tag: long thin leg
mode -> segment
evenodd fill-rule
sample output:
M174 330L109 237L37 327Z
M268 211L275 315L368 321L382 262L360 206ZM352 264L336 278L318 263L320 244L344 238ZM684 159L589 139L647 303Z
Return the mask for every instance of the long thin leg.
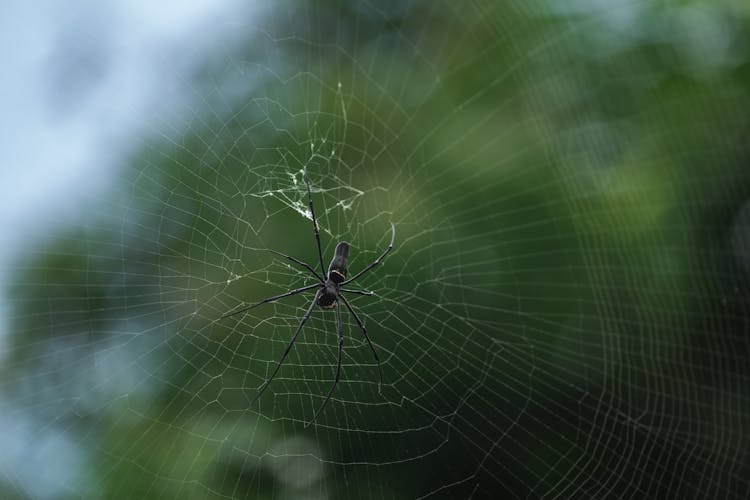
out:
M317 244L317 247L319 255L319 260L322 272L325 277L326 271L323 263L321 246L320 239L319 229L316 218L313 206L313 202L311 194L311 190L309 176L307 171L307 167L305 165L304 169L304 173L307 189L308 194L309 206L313 222L314 228L314 232Z
M351 293L360 295L373 296L375 292L369 291L359 290L345 289L341 288L340 291L341 292Z
M318 299L319 293L316 294L309 307L288 344L281 358L278 362L272 374L265 382L251 402L251 405L257 401L274 378L278 372L285 359L289 353L297 337L305 323L310 317Z
M343 295L340 295L340 297L344 302L345 305L354 318L361 330L373 354L377 364L379 375L379 393L382 393L382 384L383 380L381 366L379 358L377 353L366 331L365 326L349 303Z
M345 281L340 284L342 286L352 282L371 269L380 263L388 254L392 250L395 239L395 225L391 222L392 235L390 243L386 250L372 263L351 278Z
M340 373L342 364L343 344L344 340L343 333L343 327L341 315L341 308L340 303L336 301L337 320L338 328L338 361L334 381L326 396L324 401L314 415L310 423L314 422L329 400L340 379Z
M293 257L278 251L271 249L265 249L268 251L283 257L302 266L308 270L322 283L324 283L324 279L308 264Z
M263 304L274 301L279 299L297 294L307 290L322 286L316 282L315 284L310 285L287 292L286 293L270 297L246 307L235 311L230 311L222 315L221 319L233 316L247 311Z

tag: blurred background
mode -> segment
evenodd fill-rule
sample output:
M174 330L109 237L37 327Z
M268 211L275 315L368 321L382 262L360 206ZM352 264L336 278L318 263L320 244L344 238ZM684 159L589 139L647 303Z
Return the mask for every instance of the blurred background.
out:
M742 0L664 2L599 0L531 1L241 2L41 1L0 6L2 134L0 160L0 498L541 498L746 498L750 493L750 318L748 311L750 260L750 6ZM337 351L335 314L317 308L273 383L255 405L250 403L276 364L312 297L302 294L222 320L228 310L313 282L307 272L265 250L276 249L315 265L317 258L302 171L309 170L326 265L338 240L350 241L353 273L374 260L390 241L389 222L396 226L395 250L359 283L376 296L352 298L381 357L385 385L379 393L377 365L353 318L344 313L345 350L341 382L317 422L307 426L333 381Z

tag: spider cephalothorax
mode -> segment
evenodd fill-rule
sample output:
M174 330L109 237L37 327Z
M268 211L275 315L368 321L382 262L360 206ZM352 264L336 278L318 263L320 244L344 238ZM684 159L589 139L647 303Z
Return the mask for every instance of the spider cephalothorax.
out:
M314 211L309 178L305 167L304 173L310 209L322 275L308 264L295 258L274 250L269 250L303 267L314 275L318 283L301 287L279 295L273 296L240 309L225 313L222 318L233 316L247 311L263 304L306 291L317 289L314 297L270 377L264 382L251 404L258 399L274 378L291 349L304 324L312 314L315 305L327 309L336 308L338 332L338 362L333 383L323 402L314 415L313 422L328 402L339 380L342 362L343 346L343 329L341 315L341 301L353 317L361 330L378 366L379 380L379 390L382 386L382 374L379 358L362 322L346 298L345 294L367 295L372 296L373 292L361 290L348 289L343 286L354 281L381 262L392 249L395 238L395 226L391 222L391 238L389 246L377 259L356 274L352 278L346 279L348 271L349 246L348 242L339 242L335 249L333 258L326 274L323 262L319 231Z

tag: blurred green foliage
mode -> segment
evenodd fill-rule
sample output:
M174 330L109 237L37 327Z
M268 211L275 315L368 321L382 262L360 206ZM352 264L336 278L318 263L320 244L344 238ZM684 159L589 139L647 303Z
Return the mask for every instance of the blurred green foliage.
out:
M731 225L749 193L747 136L750 104L750 10L740 2L478 2L344 3L278 4L260 27L249 19L250 44L196 77L206 97L182 135L146 144L123 173L113 200L53 246L29 255L12 286L15 334L3 377L19 406L44 405L48 421L74 430L88 457L86 482L75 490L92 497L269 497L412 498L430 493L445 498L560 495L564 497L730 496L749 486L741 446L747 445L747 346L745 322L746 279L731 256ZM290 363L257 408L247 406L301 314L301 298L230 321L217 321L229 308L299 285L301 276L257 249L273 247L315 263L309 222L290 206L305 200L298 173L305 164L311 172L328 256L338 236L353 242L360 267L385 245L389 219L397 223L397 250L366 284L379 294L379 301L356 301L383 356L387 385L381 398L369 354L352 328L346 379L318 426L304 428L329 385L334 357L333 320L316 315L295 351L301 361ZM131 381L113 387L86 380L102 346L113 346ZM247 88L226 101L219 82L247 77ZM80 392L91 387L103 392L88 405ZM48 352L56 347L69 355L60 361ZM59 390L52 401L43 386Z

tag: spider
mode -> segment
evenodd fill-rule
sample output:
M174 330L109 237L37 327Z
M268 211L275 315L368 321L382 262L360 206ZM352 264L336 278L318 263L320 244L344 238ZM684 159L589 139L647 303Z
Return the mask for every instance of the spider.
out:
M333 383L321 405L315 413L310 423L314 422L329 400L339 381L342 363L343 345L344 339L341 312L341 301L343 303L359 327L375 359L378 368L379 380L378 390L382 390L382 372L379 358L363 323L346 298L344 294L351 294L373 296L374 292L347 288L343 287L353 282L379 264L393 248L395 237L395 227L391 221L391 238L390 243L383 253L374 261L347 280L349 249L349 244L344 241L338 243L327 273L324 268L320 239L319 229L315 215L309 177L305 167L304 172L307 190L309 205L322 275L307 263L275 250L268 250L304 268L317 278L317 283L292 290L285 293L269 297L238 310L231 310L223 315L221 319L243 313L261 305L310 290L317 289L313 298L270 377L263 384L250 404L254 404L260 397L278 372L294 344L305 323L310 317L316 305L324 309L336 309L338 332L338 360Z

